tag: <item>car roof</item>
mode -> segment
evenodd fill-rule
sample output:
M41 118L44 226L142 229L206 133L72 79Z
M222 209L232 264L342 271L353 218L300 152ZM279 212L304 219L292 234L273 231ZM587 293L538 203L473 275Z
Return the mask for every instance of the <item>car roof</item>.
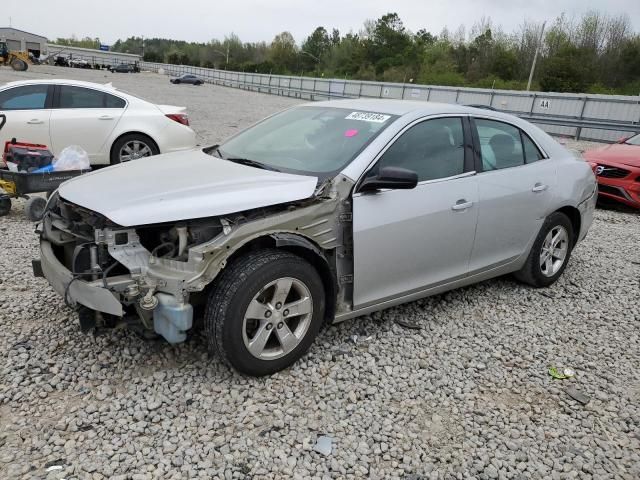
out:
M304 104L305 106L320 107L332 107L366 111L385 114L402 116L412 113L418 113L424 116L442 114L471 114L496 117L513 118L511 115L501 113L497 111L471 107L463 105L414 100L369 99L338 99L335 100L316 102Z
M103 84L76 80L64 79L34 79L32 80L27 80L8 82L2 86L9 87L25 85L43 84L47 85L52 84L82 86L107 91L113 91L117 90L111 83Z

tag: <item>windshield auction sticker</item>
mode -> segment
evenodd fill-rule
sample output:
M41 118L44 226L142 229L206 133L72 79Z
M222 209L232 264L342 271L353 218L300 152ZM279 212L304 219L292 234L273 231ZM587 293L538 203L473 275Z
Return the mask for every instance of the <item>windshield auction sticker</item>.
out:
M391 116L389 115L385 115L376 113L364 112L353 112L344 119L351 120L355 120L371 122L376 123L383 123L387 121Z

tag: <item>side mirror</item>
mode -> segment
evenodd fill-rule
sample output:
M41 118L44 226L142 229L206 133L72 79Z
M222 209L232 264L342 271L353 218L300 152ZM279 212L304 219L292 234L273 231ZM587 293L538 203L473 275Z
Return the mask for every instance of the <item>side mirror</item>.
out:
M616 143L621 144L627 141L630 137L626 136L624 136L617 139Z
M418 182L418 176L416 172L406 169L398 167L383 167L377 175L365 178L359 188L359 192L370 192L382 189L411 189L415 188Z

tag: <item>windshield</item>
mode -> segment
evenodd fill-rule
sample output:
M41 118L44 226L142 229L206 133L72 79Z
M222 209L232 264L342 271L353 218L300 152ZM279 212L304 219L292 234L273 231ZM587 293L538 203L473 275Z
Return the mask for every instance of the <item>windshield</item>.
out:
M640 134L638 134L627 139L624 143L626 143L632 145L640 146Z
M239 134L212 151L223 158L231 160L241 160L248 164L258 162L266 167L274 170L313 175L322 178L333 176L349 163L382 131L395 120L396 116L370 112L354 111L350 109L327 107L301 107L291 109L275 115Z

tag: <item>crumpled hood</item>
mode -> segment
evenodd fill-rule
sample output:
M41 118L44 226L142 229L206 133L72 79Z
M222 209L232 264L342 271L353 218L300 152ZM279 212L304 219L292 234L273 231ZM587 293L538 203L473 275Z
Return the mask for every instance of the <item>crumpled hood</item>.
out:
M584 153L584 157L588 160L594 162L614 162L631 166L640 167L640 146L625 144L612 144L604 147L588 151Z
M59 195L70 202L101 214L121 226L134 226L223 215L308 198L314 194L318 178L270 171L238 164L211 156L199 149L195 149L139 159L83 175L65 182L59 189Z

